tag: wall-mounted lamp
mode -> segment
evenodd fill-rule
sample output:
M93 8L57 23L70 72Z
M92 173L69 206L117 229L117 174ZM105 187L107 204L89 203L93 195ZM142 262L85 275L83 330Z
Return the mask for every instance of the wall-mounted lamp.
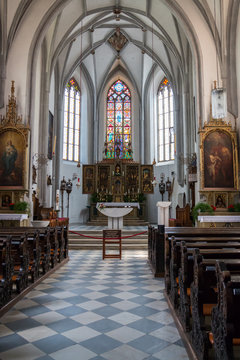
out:
M61 195L61 207L62 217L64 217L64 192L66 188L66 181L64 175L63 178L61 181L60 187Z
M163 200L163 194L164 196L166 186L164 180L163 182L164 178L164 174L161 175L161 180L159 184L159 192L161 193L162 197L162 202Z
M67 216L69 219L69 204L70 204L69 200L70 194L72 191L72 183L70 179L68 179L68 181L66 183L66 190L68 198L66 199L68 199L67 208Z

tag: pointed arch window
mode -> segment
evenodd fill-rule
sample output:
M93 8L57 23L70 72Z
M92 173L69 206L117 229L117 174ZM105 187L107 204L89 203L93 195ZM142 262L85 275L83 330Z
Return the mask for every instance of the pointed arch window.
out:
M166 76L162 81L159 88L158 95L158 161L160 162L174 160L174 136L175 138L174 131L174 105L173 92L170 84Z
M126 159L131 159L132 157L131 143L132 137L132 131L131 108L131 94L129 89L125 83L121 80L118 80L113 83L108 92L107 97L107 108L106 131L105 156L109 159L119 158Z
M66 160L79 162L80 144L80 90L78 85L75 79L71 78L67 84L65 88L64 97L64 119L63 142L63 159Z

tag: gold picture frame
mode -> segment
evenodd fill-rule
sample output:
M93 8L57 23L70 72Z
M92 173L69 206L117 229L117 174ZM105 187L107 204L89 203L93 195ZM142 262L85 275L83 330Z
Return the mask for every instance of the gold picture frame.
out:
M149 194L154 192L153 185L152 186L153 174L153 165L141 165L141 191L144 193Z
M22 124L22 118L17 113L16 99L14 95L15 90L14 85L14 81L12 81L11 94L7 108L6 116L0 118L0 190L27 190L28 186L28 169L29 153L28 149L29 135L30 130L29 125Z
M208 123L205 123L204 127L199 131L200 135L200 158L201 180L201 191L237 191L239 187L238 178L238 166L237 143L237 135L235 130L233 130L231 125L220 119L221 120L212 120Z
M82 183L83 183L82 193L85 194L90 194L94 193L95 189L95 165L83 165L83 179Z
M10 204L14 203L14 192L8 191L6 192L0 192L0 209L9 209L10 205Z

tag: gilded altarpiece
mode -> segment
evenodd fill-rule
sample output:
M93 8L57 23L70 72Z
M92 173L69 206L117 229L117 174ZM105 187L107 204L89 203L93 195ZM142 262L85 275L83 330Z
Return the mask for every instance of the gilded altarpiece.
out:
M11 92L6 110L6 116L1 116L0 119L0 206L1 210L8 209L11 203L19 201L27 191L28 187L28 173L29 152L28 148L30 129L28 125L24 125L22 121L22 117L17 114L17 107L16 103L14 81L12 81Z
M83 165L83 194L92 194L95 192L102 195L106 195L109 199L111 196L111 201L123 202L124 201L137 201L138 194L143 193L153 193L153 188L152 184L153 176L153 165L141 165L135 162L119 159L115 160L106 160L94 165ZM91 174L94 174L95 177L93 181L93 185L91 180L91 186L87 187L87 182L89 179L87 175L87 171L91 170Z
M200 135L200 159L201 181L200 200L205 201L219 209L226 209L229 205L235 203L234 199L238 194L239 187L238 176L238 165L237 142L237 134L235 130L233 130L231 124L227 123L221 119L219 120L212 119L209 123L205 123L204 128L199 131Z

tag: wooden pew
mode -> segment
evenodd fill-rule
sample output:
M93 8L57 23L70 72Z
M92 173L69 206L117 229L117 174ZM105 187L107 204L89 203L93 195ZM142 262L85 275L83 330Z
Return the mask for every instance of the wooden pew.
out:
M50 236L50 240L51 252L50 251L51 259L51 266L53 269L56 265L58 261L58 250L59 246L58 237L58 233L56 228L49 228Z
M42 274L46 273L50 267L50 244L48 231L45 228L40 230L30 227L21 227L19 228L15 228L11 229L11 228L0 229L0 234L3 236L9 234L13 234L14 238L19 237L26 235L27 239L27 247L29 255L29 271L32 283L39 277L40 273L40 267L42 267Z
M217 290L217 282L216 271L217 255L215 258L203 259L203 255L200 255L199 251L195 250L194 259L194 281L191 285L191 295L192 323L192 332L191 334L192 344L199 359L202 360L208 359L208 353L210 345L208 334L211 329L210 322L210 318L213 307L217 304L218 291ZM230 251L223 250L222 257L227 257L222 259L231 271L237 272L240 276L240 262L238 253L235 259L231 257ZM232 252L232 256L236 251L236 250Z
M62 225L64 233L65 246L64 251L64 258L67 258L68 256L68 250L69 236L69 232L68 225Z
M166 231L165 236L165 286L167 294L171 293L171 297L173 304L177 305L176 295L178 287L174 279L176 279L178 275L178 271L175 270L175 266L176 262L180 264L180 258L181 257L174 258L174 252L173 254L172 244L178 243L180 248L180 241L191 242L203 242L210 241L215 242L240 241L240 229L236 228L229 229L223 228L214 228L210 229L208 228L204 229L194 228L180 228L165 228ZM172 243L174 239L177 243ZM178 269L180 265L178 265L177 264ZM202 232L198 230L203 230ZM170 282L173 281L173 283Z
M218 299L217 306L212 309L212 332L209 337L214 346L215 352L215 359L220 360L226 360L235 359L234 351L234 347L240 345L240 271L232 266L221 261L216 261L216 270L218 293Z
M12 291L12 282L13 268L11 256L11 236L6 237L8 238L1 238L0 236L0 307L1 307L7 303L11 299Z
M171 246L170 244L171 255L165 260L170 263L165 265L166 271L165 282L166 290L175 309L177 309L179 305L179 299L178 295L179 291L179 279L178 277L182 262L183 257L181 254L181 244L184 238L184 245L186 242L186 246L189 246L188 242L192 248L197 247L209 248L214 247L216 243L218 247L231 247L233 243L240 244L240 236L235 238L235 236L231 238L232 242L228 245L228 241L226 238L204 237L199 238L195 237L187 238L181 237L177 239L181 241L177 241L175 237L171 236ZM222 246L219 244L223 244Z
M215 242L216 243L211 242L200 243L202 242L190 243L181 242L180 248L181 258L181 264L178 270L178 302L179 308L178 308L180 320L185 331L190 331L190 288L191 284L194 279L193 273L194 261L194 254L197 250L201 254L204 259L213 258L235 258L240 259L240 242Z
M58 241L58 262L60 262L64 259L65 255L65 241L64 232L64 228L62 227L57 226L56 228Z
M163 277L164 275L164 226L160 226L156 228L150 226L148 232L148 261L153 273L155 277Z
M14 291L15 289L18 294L28 286L28 273L29 261L27 247L27 240L26 235L22 235L21 237L16 237L12 236L11 241L11 255L13 267L13 275L12 277L13 285L15 285Z

